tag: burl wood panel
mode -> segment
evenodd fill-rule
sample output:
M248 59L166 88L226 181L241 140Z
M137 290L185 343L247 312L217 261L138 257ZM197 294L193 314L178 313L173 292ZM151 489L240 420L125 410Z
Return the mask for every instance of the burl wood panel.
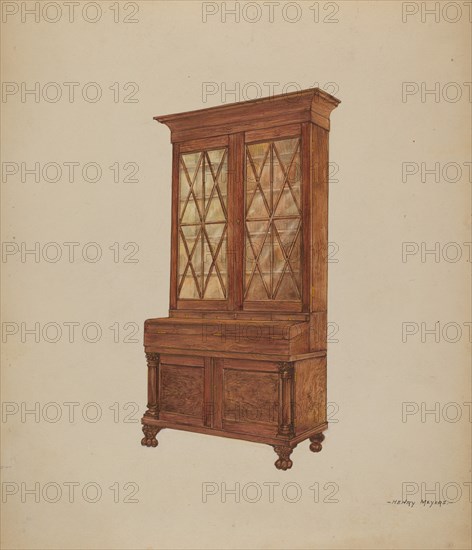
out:
M161 363L160 372L160 390L159 407L160 411L179 414L203 419L204 393L204 367L172 365Z
M223 419L226 425L228 421L238 423L238 429L244 429L245 424L250 431L252 424L270 424L275 432L277 428L278 416L278 373L248 371L226 368L223 371Z
M295 429L297 435L322 423L326 422L326 357L314 358L296 362L295 369Z

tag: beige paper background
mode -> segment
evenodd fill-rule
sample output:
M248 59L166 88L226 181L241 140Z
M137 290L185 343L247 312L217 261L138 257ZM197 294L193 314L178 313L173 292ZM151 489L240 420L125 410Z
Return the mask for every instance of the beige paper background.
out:
M422 20L420 12L402 23L402 2L337 2L339 23L313 22L312 2L298 2L303 15L297 24L283 20L279 3L272 24L265 15L258 23L221 21L221 11L203 24L201 2L139 2L138 24L113 23L112 2L101 2L104 17L94 25L83 20L34 23L15 14L2 24L2 82L98 82L103 90L102 100L93 104L82 100L49 102L10 96L2 103L2 162L98 162L103 170L102 180L94 184L82 180L37 183L14 176L2 183L2 242L31 244L58 242L100 243L104 256L97 263L61 260L56 263L9 255L2 264L3 327L57 323L65 330L57 344L11 334L3 346L2 489L19 487L19 493L5 496L2 517L3 549L151 549L188 548L415 549L470 548L470 442L470 362L470 343L466 324L470 319L470 260L465 242L469 242L470 182L464 162L470 161L470 100L465 82L470 82L470 30L466 5L458 22ZM329 319L338 329L329 348L329 397L332 420L322 453L313 455L304 442L293 453L293 470L279 473L273 466L275 455L269 446L168 430L161 432L158 449L141 448L139 419L146 404L146 369L142 349L142 322L148 317L165 315L168 308L171 150L168 129L152 121L152 116L216 105L248 98L221 95L222 86L243 85L254 81L266 93L265 82L278 82L277 93L290 81L305 89L318 83L343 101L332 114L331 159L340 168L330 189L330 240L340 247L329 270ZM429 509L420 505L421 493L414 495L415 507L387 503L401 497L404 482L444 487L462 487L462 496L453 504ZM463 171L460 181L421 182L419 174L402 183L403 162L460 163ZM402 81L458 84L464 95L456 102L413 95L402 103ZM417 254L402 262L402 242L459 243L463 257L456 263ZM402 343L402 322L435 324L459 323L463 334L453 343L454 327L438 342L415 334ZM109 168L114 162L139 164L139 183L114 183ZM114 103L109 85L137 82L139 103ZM402 402L440 404L440 417L413 415L402 421ZM115 263L109 245L138 242L138 263ZM103 335L98 343L86 343L79 332L87 322L99 323ZM21 499L21 484L53 487L37 504L31 495ZM100 485L103 497L96 503L87 502L80 492L89 481ZM138 323L137 343L123 343L125 323ZM123 503L127 481L138 485L135 503ZM97 402L103 416L96 422L84 421L82 411L93 413L92 402ZM64 322L80 322L76 339L69 343ZM214 483L219 492L202 503L203 483ZM215 82L219 92L202 101L202 84ZM240 486L240 503L231 494L222 503L222 489ZM80 483L73 502L67 501L66 482ZM246 483L255 483L263 490L259 502L251 502L253 491ZM73 423L68 421L66 402L78 402ZM453 423L454 407L443 412L447 403L457 403L463 417ZM39 419L19 414L39 403ZM63 489L58 503L46 502L54 496L54 482ZM116 504L110 486L117 482L121 490ZM59 410L63 416L55 423L44 418ZM319 2L321 20L333 9ZM121 330L117 344L110 326L117 323ZM267 483L278 483L271 503ZM333 486L337 487L336 502L328 502ZM301 492L299 502L290 502L298 486ZM313 485L318 483L319 501L315 503Z

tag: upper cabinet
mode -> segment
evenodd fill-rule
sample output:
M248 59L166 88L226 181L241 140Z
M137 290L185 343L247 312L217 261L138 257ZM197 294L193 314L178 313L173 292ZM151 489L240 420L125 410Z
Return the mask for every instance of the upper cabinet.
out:
M205 310L209 311L310 312L323 309L327 242L327 198L329 114L339 101L317 88L268 98L155 118L170 127L174 162L173 172L172 251L170 309L176 311Z

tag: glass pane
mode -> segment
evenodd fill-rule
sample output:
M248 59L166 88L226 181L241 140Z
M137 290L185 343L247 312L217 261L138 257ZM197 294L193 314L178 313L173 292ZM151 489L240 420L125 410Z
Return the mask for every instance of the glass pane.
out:
M283 247L286 252L289 254L290 248L294 241L298 230L300 226L300 220L297 216L292 218L284 219L278 219L274 221L277 236L280 240Z
M187 196L187 202L182 201L180 202L181 208L181 220L182 224L195 224L199 223L200 218L200 214L197 205L192 195L189 199Z
M246 170L246 209L248 212L248 217L254 217L257 212L267 204L270 209L271 193L270 168L271 162L271 150L268 143L250 145L247 147Z
M202 212L202 173L203 155L200 153L189 153L181 156L179 180L180 178L180 198L179 207L180 219L185 219L185 223L195 223L199 220L198 212ZM189 222L188 219L196 221ZM188 208L191 212L186 212Z
M207 201L206 206L207 209L206 216L207 223L212 222L225 222L226 218L223 208L223 204L220 199L216 194L211 200Z
M301 259L300 255L301 203L300 138L294 138L247 145L246 150L245 197L246 211L245 283L245 300L301 300Z
M286 185L278 195L276 200L275 207L275 214L280 217L287 216L298 216L300 212L296 201L295 200L292 190Z
M190 275L183 278L183 285L180 291L180 298L193 299L198 299L199 295L196 287L194 278Z
M277 295L278 299L295 300L299 299L299 293L294 280L291 276L289 272L286 272L283 276L280 286L279 286Z
M205 296L206 299L224 299L225 295L224 295L220 280L215 274L211 274L207 279L206 285Z
M270 204L267 200L262 192L258 189L256 189L252 197L247 197L247 212L246 216L248 219L253 218L259 219L264 217L269 217Z
M183 154L180 158L179 185L179 246L178 269L178 298L183 299L227 299L227 263L226 254L227 238L226 234L227 222L227 148Z
M265 287L259 273L257 271L251 280L249 290L246 299L251 300L258 301L267 299L268 295ZM246 285L249 284L250 279L248 274L246 274Z
M215 173L221 163L223 156L226 152L226 150L224 149L219 149L215 150L210 150L206 152L210 163L211 163L214 168Z

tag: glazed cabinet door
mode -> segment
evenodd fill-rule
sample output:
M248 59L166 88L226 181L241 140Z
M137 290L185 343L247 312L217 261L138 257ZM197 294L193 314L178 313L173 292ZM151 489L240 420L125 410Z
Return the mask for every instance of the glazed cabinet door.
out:
M172 277L171 300L181 309L227 309L229 297L228 228L230 221L228 214L228 153L227 138L214 142L179 145L174 146L173 205L173 239Z
M244 310L279 310L302 311L302 255L303 237L302 230L303 222L302 171L302 137L299 135L294 137L269 139L245 144L244 201L244 273L243 277L244 291Z

